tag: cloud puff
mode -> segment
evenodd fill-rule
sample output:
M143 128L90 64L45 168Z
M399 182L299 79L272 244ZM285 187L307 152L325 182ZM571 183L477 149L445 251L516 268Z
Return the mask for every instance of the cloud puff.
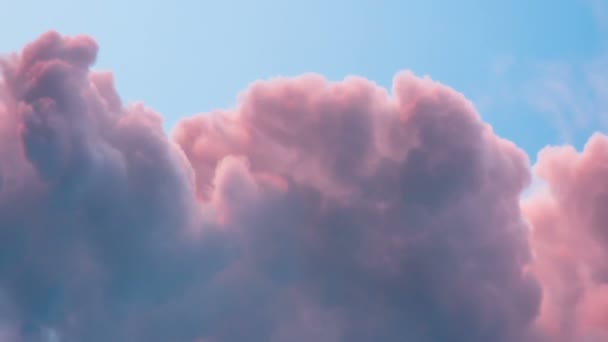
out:
M525 153L493 133L463 96L435 82L405 73L396 76L391 94L367 80L353 77L334 84L315 74L253 83L241 96L234 110L203 114L181 121L169 139L162 131L160 117L142 104L124 106L114 89L111 74L90 71L98 46L88 37L63 37L51 31L3 61L0 110L0 334L16 341L54 340L63 341L325 341L523 341L533 339L542 288L531 272L527 228L519 207L520 192L530 181Z
M608 138L598 134L590 139L582 152L578 153L571 146L547 148L540 153L538 163L535 167L535 173L546 182L549 190L527 199L523 207L532 227L532 243L536 254L535 271L541 278L544 293L539 324L550 336L552 341L602 341L608 338L608 268L605 261L608 256L608 237L605 227L606 213L604 206L608 198L606 177L608 157Z
M27 46L21 53L4 60L0 136L1 153L0 164L0 287L6 299L0 303L10 307L11 321L16 323L24 341L31 341L47 327L55 328L69 340L108 340L108 327L119 330L130 313L128 307L145 304L148 298L163 298L162 289L179 267L177 263L182 253L180 232L194 222L194 193L186 162L178 148L163 135L160 117L141 105L123 107L112 86L112 76L107 73L90 73L88 68L95 58L97 47L92 39L85 37L65 38L51 31Z

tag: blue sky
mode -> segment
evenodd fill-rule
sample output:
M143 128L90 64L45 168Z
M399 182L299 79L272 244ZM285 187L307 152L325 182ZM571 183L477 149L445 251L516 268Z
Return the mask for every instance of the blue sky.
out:
M295 75L305 72L318 72L335 81L351 74L363 76L389 87L393 76L398 70L409 69L420 75L428 75L462 92L475 103L485 120L491 123L499 134L514 141L534 159L537 151L546 144L572 143L580 148L591 131L603 129L603 111L608 88L600 76L605 68L605 14L601 1L586 0L486 1L481 0L371 1L227 1L93 1L65 0L47 1L22 0L4 3L0 19L0 52L15 51L47 29L54 29L66 34L86 33L95 36L101 47L97 68L114 70L118 88L125 101L141 100L163 114L169 129L179 118L213 109L233 106L237 96L250 82L279 75Z

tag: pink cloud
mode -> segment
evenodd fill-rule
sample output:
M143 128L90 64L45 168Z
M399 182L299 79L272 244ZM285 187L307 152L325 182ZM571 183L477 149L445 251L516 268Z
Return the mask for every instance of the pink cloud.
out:
M50 326L68 340L124 339L129 311L118 310L118 304L129 306L150 280L160 277L156 282L160 284L174 272L169 265L178 262L183 247L176 244L180 230L186 230L194 219L194 192L186 167L187 163L179 149L164 136L158 115L140 105L123 107L113 88L111 75L104 73L91 73L88 68L95 58L97 46L89 37L66 38L50 31L30 44L20 53L3 62L1 93L0 152L0 232L2 244L0 255L0 287L6 295L14 321L19 322L20 340L34 340ZM113 326L116 335L110 336L105 326ZM149 296L157 290L152 285Z
M606 215L602 205L607 198L605 182L606 164L608 160L608 139L601 135L594 135L587 144L583 152L578 153L571 147L547 148L540 153L538 164L535 168L535 173L547 183L549 191L532 197L525 202L523 207L532 227L532 244L538 258L534 267L542 282L544 296L539 324L549 330L551 339L555 341L599 341L608 337L608 323L605 318L608 314L605 303L608 293L608 269L603 261L608 255L606 234L604 230Z
M111 73L90 71L98 45L88 37L63 37L51 31L3 61L0 91L0 315L0 332L18 341L31 341L51 331L60 341L312 341L331 342L404 341L535 341L551 331L579 336L581 329L600 332L605 321L600 303L607 298L599 280L578 275L578 264L595 265L596 276L601 274L601 217L573 200L596 188L601 166L579 182L573 181L576 165L593 165L603 157L600 147L591 148L581 156L569 150L546 151L537 169L550 188L567 195L531 199L521 212L520 194L530 181L527 156L513 144L496 136L462 95L434 81L405 72L396 75L391 92L357 76L333 83L316 74L256 82L243 92L235 109L203 114L182 120L169 138L163 133L161 117L142 104L124 105L115 90ZM570 236L580 236L580 246L597 236L596 250L565 243ZM533 228L531 249L525 213ZM564 281L573 274L581 286ZM599 191L590 204L602 203ZM567 311L571 304L582 309L573 313ZM584 231L574 235L572 222ZM591 146L602 145L603 138L596 138Z
M403 340L518 341L533 337L530 325L538 311L539 291L533 276L525 272L529 259L525 225L518 209L519 192L529 183L526 157L514 145L496 137L488 126L482 123L469 102L459 94L435 82L405 73L396 76L392 95L367 80L353 77L334 84L317 75L257 82L241 95L239 105L234 111L200 115L183 121L174 131L174 138L182 147L195 170L197 189L203 206L215 205L227 236L242 245L241 255L226 281L238 289L272 294L232 310L250 314L270 325L251 333L261 340L271 340L282 327L284 315L299 308L282 300L285 291L297 290L309 304L322 310L316 315L328 315L339 329L328 334L336 341ZM215 327L222 340L239 341L234 328ZM286 322L292 333L299 329Z

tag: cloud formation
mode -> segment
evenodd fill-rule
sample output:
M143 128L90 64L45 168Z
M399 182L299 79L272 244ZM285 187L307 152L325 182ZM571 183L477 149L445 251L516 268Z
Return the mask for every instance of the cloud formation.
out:
M547 183L548 190L526 200L523 207L532 227L532 244L537 255L535 265L536 273L542 278L543 298L539 323L553 341L604 341L608 338L608 268L605 261L608 256L608 241L605 226L606 213L604 207L607 199L606 164L608 160L608 138L599 134L592 136L582 152L578 153L571 147L561 147L547 148L540 153L538 163L535 167L535 173Z
M496 137L488 126L482 123L472 107L460 94L432 81L404 73L395 78L392 96L368 81L355 77L333 84L316 75L254 83L241 97L239 107L233 111L202 115L180 122L173 137L184 150L194 169L198 198L214 207L227 237L242 245L238 265L228 282L235 283L238 289L272 294L255 304L234 310L250 318L269 304L280 316L257 314L262 320L253 334L260 341L322 340L327 341L450 341L516 341L524 338L536 313L539 293L535 279L525 270L529 259L525 226L518 207L519 194L528 181L526 158L514 145ZM314 317L324 317L330 331L307 331L320 328L316 321L307 326L283 313L300 310L293 301L315 308ZM241 338L218 331L225 341L237 341ZM243 326L238 318L233 324Z
M162 130L161 117L142 104L124 105L114 88L112 73L91 71L98 48L94 40L85 36L65 37L49 31L17 53L3 58L0 88L0 341L115 341L252 342L485 341L507 342L548 340L578 341L602 330L603 266L600 187L606 138L595 137L581 156L569 149L545 151L536 169L555 192L534 197L520 207L520 194L530 181L528 158L515 145L496 136L462 95L436 82L404 72L395 77L391 93L367 80L353 77L334 83L314 74L256 82L243 92L235 109L202 114L182 120L168 138ZM578 276L579 264L590 272Z
M1 155L0 162L0 274L1 312L7 312L0 320L16 341L36 341L46 329L57 329L61 341L132 340L123 325L128 325L133 306L141 311L148 310L152 298L163 301L163 288L175 278L171 273L179 271L184 247L178 243L194 220L194 194L186 161L176 146L167 139L162 130L160 117L141 105L123 107L113 88L111 73L89 73L97 51L97 44L88 37L62 37L51 31L3 62L3 73L0 136ZM116 328L117 339L107 335Z

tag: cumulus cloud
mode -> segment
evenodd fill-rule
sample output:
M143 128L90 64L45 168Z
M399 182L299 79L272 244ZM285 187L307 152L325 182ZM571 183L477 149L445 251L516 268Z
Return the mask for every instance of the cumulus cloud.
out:
M177 242L194 221L194 193L186 162L178 148L164 136L159 116L141 105L123 107L112 86L111 74L91 73L87 70L96 57L97 45L92 39L85 37L62 37L52 31L25 47L22 52L3 61L1 126L0 191L0 287L7 300L0 303L17 323L24 341L34 340L52 326L69 340L108 340L107 328L112 327L121 335L132 305L146 311L149 299L162 300L164 283L170 282L183 252Z
M540 153L538 163L535 167L535 173L546 182L549 190L525 200L523 207L532 227L532 244L537 255L535 265L536 273L542 278L543 298L539 323L554 341L602 341L608 339L608 270L605 261L608 256L607 239L605 224L606 215L604 207L607 198L606 177L608 157L608 138L600 134L592 136L580 154L571 147L547 148Z
M51 31L3 61L0 100L0 334L16 341L212 341L335 342L400 341L535 341L542 287L533 271L527 226L519 206L520 193L530 182L527 157L515 145L496 136L461 94L429 79L403 73L396 75L391 93L367 80L353 77L335 83L313 74L253 83L240 97L236 109L202 114L181 121L169 138L163 133L160 116L141 104L124 105L114 89L111 73L90 71L98 45L88 37L63 37Z
M259 291L272 291L273 297L266 300L281 303L280 312L295 310L291 304L283 305L282 292L293 289L334 318L341 334L334 341L404 340L435 341L513 341L522 339L535 315L539 294L535 281L525 270L529 258L524 225L517 206L519 193L528 181L525 155L508 142L497 138L462 96L434 82L405 73L396 76L392 96L366 80L353 78L334 84L314 75L255 83L241 97L240 106L234 111L203 115L182 121L174 133L174 139L182 146L195 171L198 196L215 204L226 232L245 245L235 283L248 283L253 275L264 280ZM277 327L273 328L259 340L270 340ZM264 321L279 322L276 317L269 317Z

